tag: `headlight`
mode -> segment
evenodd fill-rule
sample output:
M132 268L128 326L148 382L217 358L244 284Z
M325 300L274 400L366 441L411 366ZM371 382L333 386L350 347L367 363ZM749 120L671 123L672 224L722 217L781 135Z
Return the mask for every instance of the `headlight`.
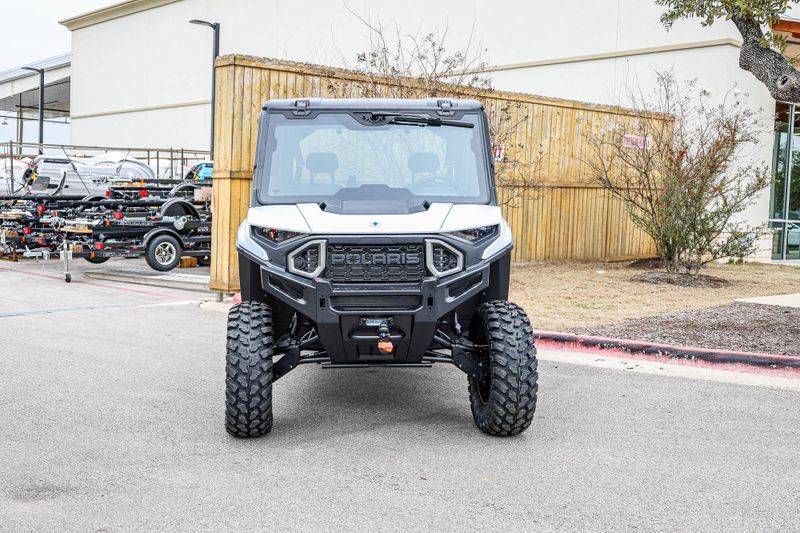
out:
M273 243L281 243L303 236L303 233L289 231L263 227L256 227L255 231Z
M497 235L498 231L498 225L492 225L490 226L486 226L468 229L449 233L451 236L473 243L489 237Z

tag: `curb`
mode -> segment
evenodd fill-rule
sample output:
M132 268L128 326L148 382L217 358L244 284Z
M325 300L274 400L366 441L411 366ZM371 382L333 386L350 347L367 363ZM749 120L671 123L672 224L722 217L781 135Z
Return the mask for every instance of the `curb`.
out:
M800 357L748 352L722 350L680 346L625 339L621 339L548 331L534 331L534 335L538 340L549 341L562 344L569 344L593 348L622 350L627 352L661 356L667 356L695 360L701 360L712 363L723 364L742 364L760 367L785 368L800 369Z
M184 290L208 294L210 291L208 287L208 282L202 276L189 274L159 273L155 271L144 274L137 271L124 271L112 269L113 270L89 270L84 272L86 278L126 283Z

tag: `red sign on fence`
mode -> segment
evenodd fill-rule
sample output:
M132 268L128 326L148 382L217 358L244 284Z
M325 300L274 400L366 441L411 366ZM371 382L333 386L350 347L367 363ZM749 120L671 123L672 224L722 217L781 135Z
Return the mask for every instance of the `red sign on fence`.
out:
M649 145L647 137L643 136L629 134L625 134L622 141L623 147L630 148L636 148L644 150L648 148Z
M494 161L505 161L505 144L492 144L492 153Z

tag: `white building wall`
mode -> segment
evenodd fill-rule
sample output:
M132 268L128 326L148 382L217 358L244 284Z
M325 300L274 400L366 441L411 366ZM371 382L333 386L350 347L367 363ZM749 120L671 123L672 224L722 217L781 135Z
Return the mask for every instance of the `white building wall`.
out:
M134 146L153 145L156 141L207 149L206 136L195 131L208 129L211 40L210 29L188 24L192 17L221 22L221 53L253 54L340 66L342 57L352 60L358 52L367 49L368 30L348 9L373 22L394 23L405 32L423 32L449 27L449 49L463 46L470 33L488 49L492 64L508 64L736 36L735 27L725 23L701 30L695 21L680 23L669 33L659 23L660 8L642 0L578 0L566 4L542 0L527 2L472 0L442 0L433 4L424 0L376 3L369 0L351 0L346 3L315 0L185 0L73 31L72 98L73 142L94 144L108 135ZM538 85L530 87L520 81L532 79L523 69L495 75L498 87L537 93ZM562 96L586 100L598 78L592 75L591 80L577 78ZM153 107L186 105L180 113L149 112ZM149 120L120 116L144 112ZM188 120L182 124L166 120L167 116ZM579 68L597 68L585 62Z
M210 104L168 108L73 118L71 126L71 144L97 146L144 148L184 148L194 150L208 150L210 142Z

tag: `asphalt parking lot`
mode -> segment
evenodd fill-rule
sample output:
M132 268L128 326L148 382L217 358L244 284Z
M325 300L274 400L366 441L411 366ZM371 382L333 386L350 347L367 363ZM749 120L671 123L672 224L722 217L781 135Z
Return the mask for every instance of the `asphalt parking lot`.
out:
M228 437L223 426L225 314L199 305L199 293L87 280L78 272L72 285L63 284L56 264L45 270L29 264L0 263L0 527L2 531L233 530L508 530L783 531L800 529L800 391L636 372L568 363L542 352L539 405L533 426L519 438L500 439L484 436L472 424L464 375L451 366L422 370L326 370L307 366L291 373L275 385L275 426L269 437L245 442Z

